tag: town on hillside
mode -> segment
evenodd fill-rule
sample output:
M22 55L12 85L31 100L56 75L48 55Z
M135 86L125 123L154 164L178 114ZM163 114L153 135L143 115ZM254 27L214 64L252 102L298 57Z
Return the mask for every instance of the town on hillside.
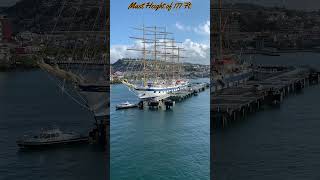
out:
M245 54L254 54L275 55L275 53L305 51L320 52L320 11L312 11L292 10L281 7L266 7L249 4L233 4L231 8L229 26L224 30L229 32L228 37L229 43L234 51L241 51ZM27 68L37 68L37 59L47 48L46 41L48 37L56 40L51 44L58 45L62 48L64 53L68 53L67 49L77 43L87 43L87 37L83 35L83 31L90 29L88 24L92 24L93 17L81 16L81 14L88 14L94 16L93 12L97 0L92 0L86 1L86 8L83 7L76 20L77 24L71 28L72 34L63 32L56 29L54 33L50 33L54 25L57 14L56 10L61 5L61 1L50 0L35 4L30 0L23 0L11 7L0 8L0 69L13 69L18 67ZM74 5L71 3L66 6L64 17L60 19L61 23L60 26L63 30L70 22L69 12L73 12ZM55 49L49 49L52 54L56 53ZM211 32L215 30L212 26Z

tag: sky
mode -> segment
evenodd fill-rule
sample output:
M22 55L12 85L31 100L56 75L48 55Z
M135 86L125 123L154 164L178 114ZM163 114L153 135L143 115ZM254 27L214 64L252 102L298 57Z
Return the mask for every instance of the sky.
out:
M133 51L128 51L127 48L142 46L134 40L129 38L131 36L141 36L141 32L133 29L133 27L139 27L143 25L148 26L157 26L166 27L168 31L174 33L173 37L178 41L182 42L182 46L185 50L182 55L186 57L183 61L198 64L209 64L210 38L210 12L209 1L201 0L192 0L192 7L189 11L184 9L167 11L168 10L160 10L156 11L149 9L128 9L129 4L134 1L128 0L111 0L110 7L110 52L111 64L121 58L128 57L140 57L141 53L137 53ZM154 3L163 2L172 2L171 0L153 0ZM181 0L174 0L173 2L183 2ZM148 0L144 1L139 0L138 2L149 2Z

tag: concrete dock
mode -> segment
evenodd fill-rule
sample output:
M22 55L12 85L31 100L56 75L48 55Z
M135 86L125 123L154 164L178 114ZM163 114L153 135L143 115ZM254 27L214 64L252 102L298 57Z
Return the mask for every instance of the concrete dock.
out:
M192 84L186 89L181 91L175 92L170 93L170 95L169 99L175 101L181 101L185 99L193 96L196 95L201 92L210 87L208 83L195 83L197 84Z
M174 105L176 102L180 102L186 99L191 97L196 96L200 93L204 91L210 87L209 83L192 83L185 89L178 91L169 93L165 96L160 97L156 99L147 101L142 101L138 103L139 108L144 109L142 108L157 109L171 109Z
M226 127L233 122L243 118L252 113L260 110L262 106L271 105L279 105L289 94L297 92L310 85L318 84L320 79L319 72L306 67L295 67L273 66L261 66L256 68L252 79L236 86L229 87L215 91L211 91L211 125L215 128L222 127ZM213 89L217 89L215 86Z

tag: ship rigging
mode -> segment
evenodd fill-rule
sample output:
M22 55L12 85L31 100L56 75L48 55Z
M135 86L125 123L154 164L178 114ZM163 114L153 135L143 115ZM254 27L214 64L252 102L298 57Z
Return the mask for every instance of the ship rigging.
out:
M47 32L46 44L38 62L39 67L43 70L48 73L49 77L54 81L64 94L65 94L82 107L89 111L93 114L95 120L96 130L103 139L106 139L106 125L109 120L109 68L109 38L108 34L109 28L109 24L108 5L106 0L96 0L88 2L82 0L70 1L64 0L55 5L60 6L57 16L50 32Z
M171 92L179 91L185 89L189 85L189 81L180 76L183 70L181 60L181 58L187 58L180 55L184 50L181 46L181 42L177 42L174 38L170 37L173 33L167 32L166 27L149 27L143 26L140 28L133 28L141 32L142 32L142 37L129 37L132 39L137 40L140 45L136 48L129 48L128 51L142 52L142 58L131 62L127 68L125 78L122 82L124 84L142 100L155 99L155 98L167 96Z

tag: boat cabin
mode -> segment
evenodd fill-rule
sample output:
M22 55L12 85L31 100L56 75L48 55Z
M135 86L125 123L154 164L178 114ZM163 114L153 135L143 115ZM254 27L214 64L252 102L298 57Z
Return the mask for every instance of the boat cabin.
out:
M39 137L38 136L34 136L34 138L43 138L47 139L52 138L59 137L62 133L60 130L56 129L54 130L50 130L44 131L40 133Z

